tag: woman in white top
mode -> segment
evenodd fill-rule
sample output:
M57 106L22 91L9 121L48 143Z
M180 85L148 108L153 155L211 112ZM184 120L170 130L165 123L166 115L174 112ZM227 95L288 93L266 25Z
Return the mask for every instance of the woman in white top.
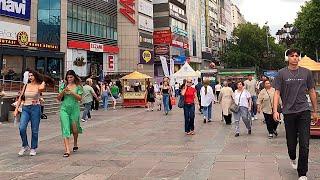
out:
M236 132L235 137L238 137L240 133L240 129L239 125L240 117L248 130L248 134L251 134L251 125L250 112L252 105L251 96L249 92L244 88L244 83L241 81L240 80L237 84L237 90L235 90L233 97L233 99L235 102L239 107L239 111L235 113L234 114L235 124Z
M200 91L201 99L201 106L203 107L204 123L206 123L206 121L211 122L212 112L212 101L214 101L214 97L213 90L211 86L209 86L210 82L209 80L205 80L204 82L204 86L202 87Z
M217 82L216 86L215 84L215 92L217 100L218 102L218 98L221 91L222 86L221 86L220 82Z
M233 91L231 87L228 87L228 83L229 82L225 81L223 82L223 86L221 90L218 98L218 102L221 104L222 112L224 118L227 125L231 125L232 114L229 110L233 100Z

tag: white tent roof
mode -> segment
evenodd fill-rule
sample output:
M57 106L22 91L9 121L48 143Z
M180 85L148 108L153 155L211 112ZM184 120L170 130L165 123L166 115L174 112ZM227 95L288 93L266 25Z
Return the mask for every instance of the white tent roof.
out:
M195 72L192 68L188 63L185 63L181 68L180 70L173 74L173 77L199 77L199 75L196 71Z

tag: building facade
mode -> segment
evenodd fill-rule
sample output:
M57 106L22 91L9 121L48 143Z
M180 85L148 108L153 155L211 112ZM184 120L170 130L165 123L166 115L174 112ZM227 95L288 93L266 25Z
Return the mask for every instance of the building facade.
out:
M232 24L232 19L231 0L224 0L225 17L225 22L226 32L227 40L230 40L232 37L232 31L233 33Z
M233 31L237 26L238 28L239 24L243 24L246 23L244 16L241 14L240 9L236 6L238 5L232 4L231 5L232 21L232 27Z
M64 35L61 20L63 10L66 10L63 0L47 1L49 0L26 0L22 1L16 0L2 0L0 3L1 12L0 10L0 65L2 70L5 75L5 79L10 80L21 80L22 75L26 68L30 68L34 69L58 79L63 76L64 62L65 56L64 45L61 41L64 37Z

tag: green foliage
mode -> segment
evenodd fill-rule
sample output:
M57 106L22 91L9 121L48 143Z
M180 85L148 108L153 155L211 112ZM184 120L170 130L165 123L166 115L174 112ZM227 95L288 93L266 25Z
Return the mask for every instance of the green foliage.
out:
M313 0L306 2L306 4L301 8L301 12L298 13L298 16L294 23L295 27L299 28L299 39L297 43L297 47L301 49L307 55L312 58L315 59L316 55L316 48L319 52L320 48L320 1L318 0ZM317 53L320 54L320 52Z
M233 34L234 40L227 45L226 53L222 56L222 60L226 67L232 68L251 67L256 67L260 69L278 69L285 66L283 53L285 48L280 45L275 44L275 38L268 36L269 47L269 53L268 55L267 36L267 32L269 33L266 27L261 28L256 24L247 23L239 25L234 31Z

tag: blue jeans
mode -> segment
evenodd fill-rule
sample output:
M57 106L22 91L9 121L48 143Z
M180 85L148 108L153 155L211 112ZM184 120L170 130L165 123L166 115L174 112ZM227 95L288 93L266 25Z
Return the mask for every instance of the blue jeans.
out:
M194 126L195 112L195 105L193 104L184 104L184 108L183 106L184 111L185 127L185 132L187 132L187 133L194 130Z
M163 100L164 110L165 112L169 112L169 94L163 94Z
M92 102L88 102L90 103L84 103L84 109L82 117L82 119L92 118L91 117L90 113Z
M211 120L212 118L212 104L211 102L209 106L203 106L203 114L207 120Z
M254 117L257 113L257 96L252 96L252 101L253 105L252 103L251 113L251 117Z
M103 105L103 107L106 111L108 107L108 102L109 96L107 95L103 95L102 99Z
M40 121L41 113L41 106L39 105L28 105L22 107L22 113L21 115L19 129L22 142L22 147L29 147L26 130L27 130L27 127L30 120L31 122L31 128L32 134L31 145L31 149L36 149L38 146L38 138Z

